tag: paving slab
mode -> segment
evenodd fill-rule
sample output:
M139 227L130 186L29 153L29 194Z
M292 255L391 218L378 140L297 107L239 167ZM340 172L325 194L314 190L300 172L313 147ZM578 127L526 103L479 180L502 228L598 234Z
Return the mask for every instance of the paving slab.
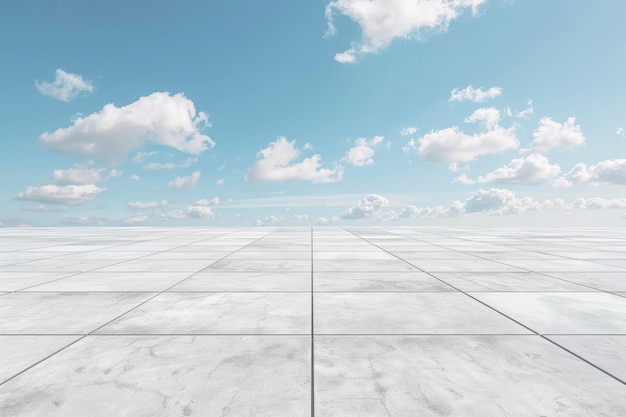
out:
M80 341L25 373L0 386L0 414L4 417L55 417L168 416L309 416L311 411L311 358L309 337L296 337L240 336L236 337L176 336L149 337L133 336L90 336Z
M129 313L99 330L100 334L310 334L311 316L310 294L296 293L163 293Z
M315 340L315 416L330 417L390 416L399 417L430 416L464 416L468 417L501 416L618 416L626 414L626 386L568 353L537 336L419 336L405 337L383 336L359 337L340 337L318 336Z

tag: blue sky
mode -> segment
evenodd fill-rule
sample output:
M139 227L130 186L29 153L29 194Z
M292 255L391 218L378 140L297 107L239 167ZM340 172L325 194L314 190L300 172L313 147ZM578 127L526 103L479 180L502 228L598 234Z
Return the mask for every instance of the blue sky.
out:
M125 225L182 226L231 225L453 225L457 226L578 225L626 226L626 29L623 24L626 2L610 0L601 3L516 0L398 0L146 1L71 1L14 1L0 12L1 65L0 137L2 142L0 220L3 226Z

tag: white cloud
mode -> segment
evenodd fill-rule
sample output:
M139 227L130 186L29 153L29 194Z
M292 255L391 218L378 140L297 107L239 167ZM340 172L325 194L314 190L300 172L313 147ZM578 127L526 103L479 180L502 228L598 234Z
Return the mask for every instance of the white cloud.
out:
M215 197L211 199L202 199L197 201L193 203L193 205L198 206L202 206L206 207L213 206L220 206L220 201L218 196Z
M208 116L202 112L197 113L194 104L181 93L174 95L164 92L156 92L125 106L117 107L113 104L108 104L100 111L85 117L77 117L69 128L61 128L51 133L45 132L40 137L44 144L55 150L65 153L78 153L110 162L122 162L129 152L148 143L168 146L185 153L198 154L215 145L211 138L201 133L203 129L208 123Z
M364 138L360 138L355 141L356 145L349 149L342 161L347 163L352 166L364 166L374 164L373 157L375 153L374 147L378 146L384 140L384 136L376 136L369 141Z
M487 0L333 0L326 7L325 11L328 27L326 36L333 36L336 32L334 18L337 14L347 16L360 26L362 33L362 39L346 51L335 55L335 60L341 63L353 63L362 55L377 52L389 45L395 38L406 39L419 38L426 31L438 30L445 32L449 23L457 18L466 9L470 7L475 15L478 7Z
M626 137L626 133L624 129L625 128L619 127L616 130L616 135L620 137Z
M198 181L201 175L200 171L194 171L191 176L178 177L168 183L168 188L181 189L191 189L195 188Z
M592 198L588 199L582 198L577 198L572 204L572 208L585 209L622 209L626 208L626 198L607 199L601 198Z
M401 129L400 134L403 136L410 136L416 133L418 130L416 127L410 126Z
M295 140L290 142L284 137L279 137L275 142L271 142L268 147L260 151L256 156L261 157L249 170L245 178L247 182L273 182L288 181L292 180L297 181L309 181L313 183L329 183L341 181L342 177L342 170L338 167L333 169L323 168L320 167L320 155L315 155L305 159L298 163L294 163L300 152L295 146Z
M137 152L133 158L133 163L140 164L144 162L146 158L158 154L158 151L151 151L149 152Z
M337 222L339 220L338 217L333 216L333 217L328 218L324 217L318 217L316 223L316 224L321 225L325 225L331 223Z
M282 222L283 218L282 217L272 216L267 216L269 217L259 218L256 220L254 225L257 227L278 225Z
M297 220L306 220L310 217L306 214L296 214L292 216L294 217L293 218Z
M80 217L67 217L60 220L61 224L86 226L88 225L97 226L101 226L105 225L109 223L110 219L106 217L78 216Z
M58 184L94 184L113 177L119 176L121 173L116 170L111 170L108 175L104 176L107 170L106 168L96 168L93 161L90 161L84 164L77 164L65 170L59 169L53 171L53 181Z
M560 168L558 164L550 164L548 158L538 153L530 153L519 158L513 159L510 163L491 172L484 176L480 176L476 182L481 183L512 184L537 184L548 181L556 177L560 172ZM463 179L459 177L457 182L462 182ZM465 182L470 184L473 182Z
M525 110L521 111L516 114L516 117L524 119L527 119L531 117L534 113L534 108L532 102L532 100L528 100L528 106Z
M192 205L187 207L187 213L190 218L214 218L218 217L218 214L212 211L210 207L203 205Z
M498 153L519 148L519 142L515 135L514 127L506 129L498 125L499 111L493 108L476 110L467 120L468 122L483 121L487 130L474 134L467 134L461 131L455 126L440 130L434 130L420 138L418 151L421 156L429 160L449 163L470 161L481 155ZM403 148L405 152L409 152L417 147L416 142L412 140Z
M55 73L55 79L52 83L35 81L36 86L40 93L57 99L63 101L68 102L77 96L82 92L93 92L94 88L92 83L88 80L84 79L81 75L66 72L61 69L57 69Z
M216 186L222 186L224 183L224 179L222 178L218 179L216 182Z
M512 190L493 188L489 190L481 189L472 196L464 203L463 208L466 213L474 213L485 212L496 215L517 214L529 211L533 211L552 207L556 205L562 205L562 200L551 200L547 199L542 202L538 201L531 197L524 197L518 198Z
M449 100L450 102L459 101L465 101L482 102L488 99L492 99L497 97L502 94L502 89L499 87L492 87L483 92L482 87L475 89L471 84L465 88L461 90L455 87L451 92Z
M578 163L567 173L555 180L554 185L563 187L570 186L574 184L589 183L602 183L626 185L626 159L614 159L602 161L597 164L589 166L583 163Z
M136 214L138 215L128 217L123 219L122 221L126 224L138 224L146 222L148 219L148 215L142 214Z
M171 210L166 212L162 212L160 211L156 213L158 216L166 220L173 220L184 219L188 218L188 214L186 211L179 209L175 209L177 210Z
M82 204L94 200L99 194L107 189L99 187L94 184L60 186L55 184L49 184L37 187L29 186L26 191L19 193L16 199L21 200L30 200L44 203L61 204L73 204L71 205Z
M469 123L482 122L481 124L485 126L488 129L493 129L497 127L499 123L500 117L500 111L495 108L491 107L489 108L480 108L474 111L465 121Z
M22 209L23 211L42 212L62 212L67 211L67 207L62 206L58 207L55 207L45 206L41 204L36 205L28 207L23 207Z
M178 168L184 168L189 167L194 164L198 162L198 158L190 157L185 160L178 163L170 162L167 163L151 162L143 166L142 168L149 170L171 169Z
M563 123L554 122L550 117L542 117L539 122L539 127L533 133L534 138L530 146L531 149L543 152L556 148L574 148L580 146L584 143L585 139L580 126L575 124L576 118L570 117Z
M417 141L414 139L412 137L402 149L405 153L409 154L413 152L417 152L419 147Z
M376 194L369 194L359 201L356 205L349 208L339 216L343 219L360 219L372 216L377 213L380 208L389 205L389 201L383 196Z
M168 204L168 200L163 200L159 202L157 201L148 201L150 202L139 201L131 202L127 203L127 207L130 209L150 209L165 206Z
M137 175L132 175L130 178L131 180L136 182L140 180L140 177Z
M461 173L457 178L456 176L453 180L454 183L458 183L467 185L471 185L475 183L476 181L468 177L466 173Z

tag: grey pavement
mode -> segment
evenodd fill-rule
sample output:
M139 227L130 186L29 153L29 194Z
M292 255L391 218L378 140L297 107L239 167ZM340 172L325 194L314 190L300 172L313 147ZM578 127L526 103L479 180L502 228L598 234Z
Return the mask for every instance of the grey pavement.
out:
M345 227L275 228L80 228L0 229L0 416L96 417L125 416L394 416L626 416L626 230L601 228L534 229L524 228Z

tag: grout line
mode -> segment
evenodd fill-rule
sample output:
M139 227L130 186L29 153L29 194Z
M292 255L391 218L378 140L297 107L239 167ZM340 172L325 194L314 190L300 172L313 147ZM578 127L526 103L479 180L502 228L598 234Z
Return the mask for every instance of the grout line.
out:
M62 351L68 347L78 342L88 336L96 332L100 329L115 321L134 310L143 305L149 301L162 294L171 288L181 283L192 276L198 273L196 272L190 276L185 278L164 290L156 294L135 306L129 310L116 317L93 330L85 334L81 337L72 343L57 351L38 362L25 369L0 383L0 386L20 375L30 369L34 366L40 363L54 355ZM245 247L260 240L274 232L270 232L242 247ZM233 234L240 230L241 229L231 232L219 236L223 236L229 234ZM210 240L209 238L204 240Z
M547 338L538 332L516 320L504 313L480 300L465 292L458 290L462 293L485 306L509 319L537 335L559 347L576 357L580 359L609 376L613 378L619 382L626 385L626 383L622 380L610 373L568 350L564 348L558 344ZM370 242L366 239L361 237L354 233L346 229L343 229L350 233L378 247L378 246ZM425 271L424 271L435 278L449 285L453 288L456 288L435 276ZM399 259L412 265L411 263L395 255ZM406 236L388 232L385 233L398 235L406 238Z
M310 287L311 295L311 363L311 417L315 417L315 378L314 355L315 345L314 343L315 339L314 316L314 268L314 229L312 225L310 229L311 249L311 289Z

